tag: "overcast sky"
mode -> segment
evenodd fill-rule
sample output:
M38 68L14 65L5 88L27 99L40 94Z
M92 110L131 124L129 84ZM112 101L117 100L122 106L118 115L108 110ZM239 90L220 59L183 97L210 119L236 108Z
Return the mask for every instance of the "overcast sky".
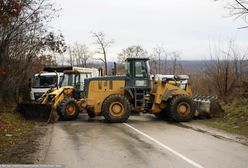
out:
M93 39L90 34L91 31L101 31L105 33L107 38L114 39L115 42L108 51L110 60L115 60L116 56L122 49L132 45L140 45L149 51L157 45L163 45L167 51L178 51L181 55L181 59L196 59L201 60L205 58L209 58L209 46L219 41L225 41L229 39L235 39L236 43L243 47L248 46L248 39L247 37L248 29L236 29L245 25L242 20L238 20L228 17L228 10L224 9L225 2L215 2L212 0L69 0L54 0L57 7L63 8L60 12L60 17L52 22L52 26L63 33L68 44L72 44L76 42L85 44L94 50ZM229 0L220 0L227 1Z

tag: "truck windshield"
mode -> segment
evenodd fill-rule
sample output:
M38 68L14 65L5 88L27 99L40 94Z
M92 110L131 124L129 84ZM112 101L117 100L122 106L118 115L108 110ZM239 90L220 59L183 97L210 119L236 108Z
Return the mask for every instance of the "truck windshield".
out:
M56 75L46 75L48 76L42 75L42 76L40 75L38 76L36 76L32 78L31 83L31 87L34 88L45 88L56 87L57 77Z

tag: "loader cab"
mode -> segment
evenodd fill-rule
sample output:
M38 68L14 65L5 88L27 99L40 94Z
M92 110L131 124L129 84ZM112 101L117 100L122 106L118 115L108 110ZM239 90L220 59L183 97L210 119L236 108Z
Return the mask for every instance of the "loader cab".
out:
M74 92L73 97L77 99L82 98L83 96L84 83L84 79L92 77L92 74L90 73L85 72L83 73L76 70L68 70L64 72L64 75L60 83L60 87L71 86L73 86L74 90Z
M150 76L150 72L149 59L147 58L127 58L125 64L125 72L126 78L125 85L125 89L132 98L132 102L134 105L135 106L133 107L142 106L144 98L144 97L148 92L151 88Z
M79 74L78 72L74 72L70 71L71 72L66 71L68 72L65 72L63 77L60 83L60 87L71 86L75 87L76 85L79 81Z
M146 89L150 88L150 72L149 59L147 58L128 58L126 59L125 70L125 74L127 78L126 83L126 87L137 88L142 88Z

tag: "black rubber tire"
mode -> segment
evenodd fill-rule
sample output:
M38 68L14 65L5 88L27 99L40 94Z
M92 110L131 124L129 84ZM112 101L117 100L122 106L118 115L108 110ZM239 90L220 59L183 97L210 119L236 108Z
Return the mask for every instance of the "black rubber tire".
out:
M154 114L158 119L163 120L168 120L170 117L168 113L169 110L167 105L165 109L164 109L159 113L154 113ZM167 104L170 104L170 100L169 101L168 99ZM165 101L164 103L166 103Z
M96 117L96 113L92 111L88 110L87 109L87 113L89 117L89 118L93 118Z
M76 100L72 98L65 98L60 104L58 108L58 111L61 118L62 119L67 121L68 120L72 120L78 118L78 117L80 110L80 109L77 103L76 104ZM75 113L73 115L69 115L67 111L67 108L65 108L69 105L73 105L75 108Z
M194 113L193 102L191 98L185 95L177 95L177 96L173 98L170 102L168 109L168 112L171 119L175 122L186 122L190 121L194 117ZM180 113L178 110L178 106L181 104L183 104L187 106L186 108L186 112L184 113Z
M154 113L154 114L157 118L161 120L165 120L167 117L165 113L165 111L162 111L158 113Z
M102 106L102 113L104 117L108 122L115 123L121 123L127 121L131 113L131 106L129 100L123 95L118 94L114 94L106 98ZM109 109L112 103L114 103L114 102L118 103L122 105L123 111L121 115L120 116L116 116L112 115Z

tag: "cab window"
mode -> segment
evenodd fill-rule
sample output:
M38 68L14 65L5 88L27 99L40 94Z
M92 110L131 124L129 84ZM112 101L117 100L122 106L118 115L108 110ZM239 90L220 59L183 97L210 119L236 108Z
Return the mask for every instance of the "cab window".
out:
M143 61L136 61L135 64L135 77L142 78L143 78L147 77L146 66L145 62Z
M131 68L130 70L131 66L130 68L130 62L126 62L125 67L125 75L129 77L131 76Z

